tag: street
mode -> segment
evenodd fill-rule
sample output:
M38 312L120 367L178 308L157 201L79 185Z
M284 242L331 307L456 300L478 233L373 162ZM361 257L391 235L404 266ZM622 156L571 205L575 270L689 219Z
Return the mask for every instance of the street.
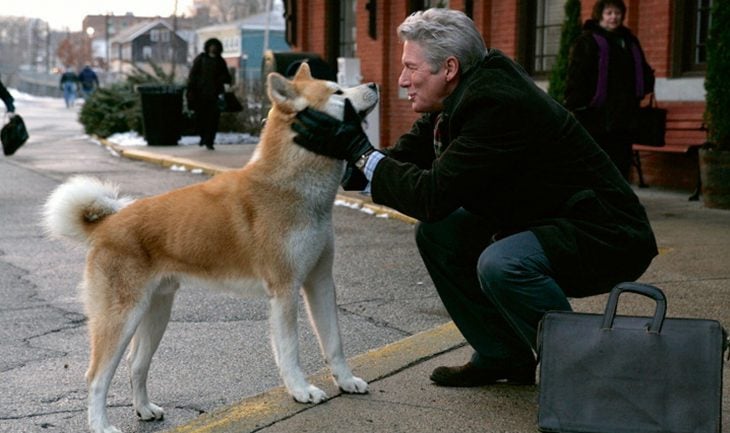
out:
M14 156L0 158L0 342L0 432L86 432L86 386L84 378L88 357L85 317L76 293L84 262L84 250L75 245L46 238L38 223L42 204L51 190L73 174L91 175L115 182L123 193L139 197L206 180L206 175L175 171L115 156L86 136L77 120L78 107L67 111L61 99L18 100L17 112L24 116L31 138ZM182 287L178 294L170 324L152 364L149 387L152 400L166 410L164 422L138 422L132 410L126 364L119 367L109 394L110 421L125 432L159 432L193 419L200 414L281 385L269 346L267 300L241 300L231 295L209 292L201 287ZM334 209L336 241L335 279L338 286L339 315L346 354L349 358L449 321L414 247L413 226L399 221L379 218L338 206ZM301 360L306 373L313 373L325 367L303 309L300 313Z

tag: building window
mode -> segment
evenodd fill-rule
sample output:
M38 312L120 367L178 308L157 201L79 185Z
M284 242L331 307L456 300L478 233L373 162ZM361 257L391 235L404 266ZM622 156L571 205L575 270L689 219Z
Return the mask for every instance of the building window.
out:
M409 14L417 11L424 10L431 8L449 8L449 0L409 0Z
M166 43L169 42L170 42L170 34L171 32L167 30L160 30L161 41Z
M153 42L158 42L160 39L160 31L158 30L151 30L150 33L150 41Z
M147 60L151 58L152 56L152 50L151 46L143 46L142 53L143 59Z
M355 57L356 53L356 23L355 14L356 0L346 0L340 2L340 20L339 29L340 33L339 38L339 47L338 51L340 57Z
M547 75L551 70L555 62L559 49L562 23L564 19L564 0L534 0L533 3L534 22L532 40L532 48L530 55L529 71L534 75L541 76Z
M672 72L674 76L687 75L702 75L706 69L706 45L711 19L712 0L681 0L676 2L674 21L674 30L675 39L673 43L674 51Z

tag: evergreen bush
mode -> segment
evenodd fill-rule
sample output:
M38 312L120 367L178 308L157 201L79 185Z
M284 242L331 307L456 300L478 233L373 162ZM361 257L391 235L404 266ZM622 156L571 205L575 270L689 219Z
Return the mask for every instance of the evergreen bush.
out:
M582 31L581 16L581 4L580 0L568 0L564 5L565 17L561 29L560 45L556 60L549 77L549 81L548 94L561 103L564 101L569 60L570 49L574 41L580 36Z
M720 150L730 150L730 86L728 82L728 71L730 71L730 25L730 3L726 0L713 1L711 13L711 23L707 45L707 68L705 80L706 98L706 104L705 119L708 126L709 141L714 148Z

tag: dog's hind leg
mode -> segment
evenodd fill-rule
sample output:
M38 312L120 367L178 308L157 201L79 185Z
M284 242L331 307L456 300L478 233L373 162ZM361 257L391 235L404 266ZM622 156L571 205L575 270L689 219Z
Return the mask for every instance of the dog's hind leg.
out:
M106 401L108 392L112 379L122 357L142 317L148 306L145 299L139 299L129 305L117 299L87 301L89 320L89 330L91 342L91 355L89 368L86 375L89 388L88 405L88 420L91 431L95 433L119 433L117 429L109 423L106 407ZM91 287L97 293L107 291L111 292L119 289ZM98 307L99 304L105 304L105 308Z
M326 393L312 384L308 383L300 366L298 348L297 315L298 286L291 286L285 287L268 287L272 296L270 300L271 311L270 316L272 345L275 358L282 380L290 395L297 401L303 403L320 403L327 398Z
M160 420L164 418L164 409L150 402L147 390L147 379L151 360L159 345L168 324L176 291L179 287L178 281L173 279L164 279L150 299L149 307L144 314L132 340L128 361L130 366L131 382L133 398L133 406L139 418L145 421Z
M306 280L303 287L304 298L312 325L318 337L323 353L336 383L342 391L349 393L367 393L367 382L353 375L346 361L343 350L337 316L336 293L332 274L333 254L333 247L329 247L325 251L319 261Z

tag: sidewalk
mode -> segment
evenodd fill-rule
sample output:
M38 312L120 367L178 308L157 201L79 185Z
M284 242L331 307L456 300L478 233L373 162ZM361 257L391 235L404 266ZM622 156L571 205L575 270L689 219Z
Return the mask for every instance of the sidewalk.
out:
M435 366L463 364L471 353L453 324L447 324L353 358L349 362L356 374L369 382L370 392L365 395L344 395L339 393L325 372L314 375L311 380L326 391L331 399L317 406L297 404L279 387L208 414L168 431L172 433L275 432L451 432L536 432L538 386L520 387L505 385L477 388L453 389L434 386L427 378ZM730 328L730 211L707 209L699 202L688 202L684 192L669 192L650 188L636 190L649 215L661 252L640 280L661 287L668 297L668 317L692 317L719 320L725 328ZM195 146L145 147L123 147L103 142L112 151L122 156L178 169L199 170L212 175L220 171L242 167L253 153L254 145L219 145L214 152ZM653 315L654 304L640 297L630 295L621 298L619 314ZM413 224L410 218L373 204L363 195L343 193L337 198ZM602 313L607 299L605 295L571 301L576 311ZM729 366L724 364L723 430L730 431Z

